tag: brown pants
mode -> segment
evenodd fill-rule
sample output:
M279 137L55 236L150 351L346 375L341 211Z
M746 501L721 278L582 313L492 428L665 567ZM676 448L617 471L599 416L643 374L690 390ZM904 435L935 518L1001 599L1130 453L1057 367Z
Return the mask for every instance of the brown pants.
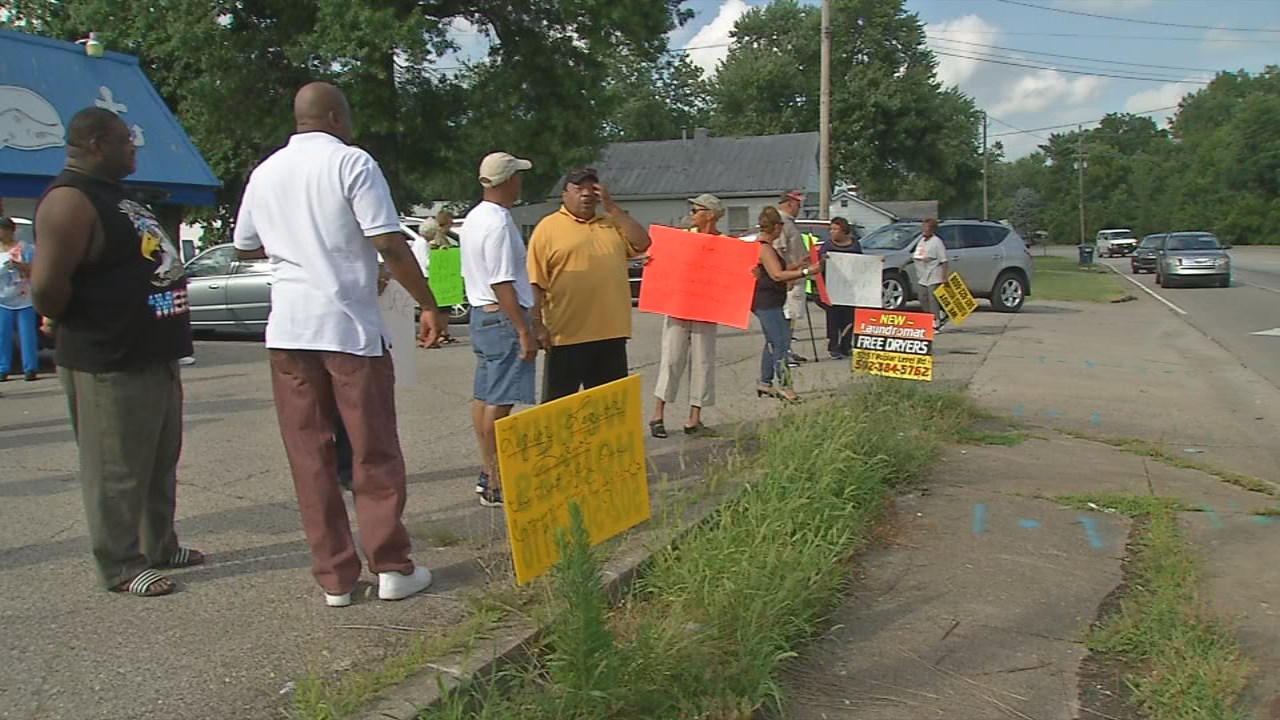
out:
M303 526L313 558L313 574L326 593L349 593L362 572L352 535L343 496L338 483L332 412L336 406L349 437L353 455L353 492L362 545L371 571L411 573L410 537L401 520L406 498L406 472L398 438L395 409L393 364L389 352L375 358L325 351L270 350L273 392L284 446L291 468Z

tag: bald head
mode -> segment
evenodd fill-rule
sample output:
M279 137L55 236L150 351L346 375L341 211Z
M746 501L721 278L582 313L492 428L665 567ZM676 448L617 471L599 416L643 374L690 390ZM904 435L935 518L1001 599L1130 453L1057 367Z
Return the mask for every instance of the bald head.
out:
M313 82L302 87L294 97L294 112L297 132L313 132L318 131L330 133L349 143L353 136L350 107L343 93L334 85L324 82Z

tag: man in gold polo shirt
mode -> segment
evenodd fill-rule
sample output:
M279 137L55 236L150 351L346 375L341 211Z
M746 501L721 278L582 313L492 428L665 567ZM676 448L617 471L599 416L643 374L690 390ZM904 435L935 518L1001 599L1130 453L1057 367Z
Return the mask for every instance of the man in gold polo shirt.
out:
M532 319L539 342L548 348L544 369L543 403L627 376L626 343L631 331L631 300L627 269L628 259L647 250L651 242L644 228L614 202L593 168L578 168L567 174L562 194L562 208L538 222L528 245L528 274L543 317ZM597 215L597 207L602 207L605 215Z

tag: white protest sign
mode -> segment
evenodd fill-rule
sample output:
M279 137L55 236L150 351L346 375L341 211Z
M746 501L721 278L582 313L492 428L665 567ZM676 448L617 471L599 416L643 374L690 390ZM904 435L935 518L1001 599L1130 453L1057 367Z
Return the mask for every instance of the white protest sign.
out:
M882 306L882 278L883 260L881 256L849 253L830 252L826 253L825 280L828 295L833 305L879 308Z
M414 385L416 379L415 364L415 354L417 347L415 324L414 319L416 304L411 295L395 281L390 281L379 298L379 305L391 344L391 354L394 365L396 385L408 387Z

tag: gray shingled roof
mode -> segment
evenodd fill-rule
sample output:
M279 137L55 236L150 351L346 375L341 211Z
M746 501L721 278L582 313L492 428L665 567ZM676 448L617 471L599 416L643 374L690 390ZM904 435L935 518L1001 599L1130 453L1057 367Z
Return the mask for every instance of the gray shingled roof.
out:
M939 203L935 200L928 201L872 201L875 205L891 213L900 219L909 220L922 220L929 217L938 218Z
M706 192L719 195L770 193L794 189L816 194L818 186L819 133L810 132L767 136L725 137L696 137L685 140L675 140L617 143L606 146L601 160L593 165L613 196L619 198L640 198L689 197ZM552 189L548 197L559 197L563 184L563 176Z

